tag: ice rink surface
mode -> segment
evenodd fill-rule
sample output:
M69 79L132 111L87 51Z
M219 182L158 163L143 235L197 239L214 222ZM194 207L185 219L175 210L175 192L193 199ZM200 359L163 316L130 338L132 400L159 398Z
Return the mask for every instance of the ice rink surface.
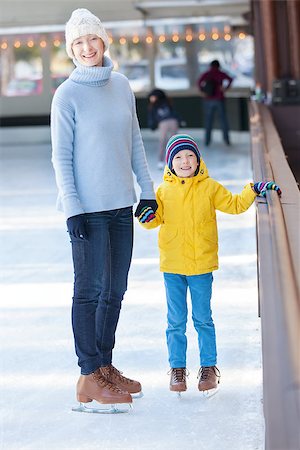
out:
M0 369L0 450L183 450L262 450L264 446L264 425L262 407L262 377L260 321L258 313L256 258L255 211L254 205L244 214L237 216L218 214L220 269L214 273L212 309L216 328L218 352L218 366L221 372L220 391L210 399L202 398L197 389L199 362L196 334L190 316L188 324L188 391L179 399L169 391L168 360L165 340L166 308L162 276L158 268L157 231L146 231L135 223L135 244L128 289L124 301L117 333L113 364L130 377L142 381L144 397L134 401L134 409L128 414L110 415L82 414L70 411L76 405L75 387L79 373L73 347L70 318L72 290L72 268L69 242L63 215L55 210L56 188L50 157L50 142L25 143L19 138L1 146L0 191L1 222L0 227L1 250L0 321L1 346ZM208 149L203 147L202 132L198 130L195 136L211 176L235 192L239 192L246 183L252 179L249 137L241 133L233 134L233 144L229 149L218 142ZM145 131L143 135L150 169L156 186L161 180L162 172L156 168L157 135ZM21 130L10 129L11 136L20 136Z

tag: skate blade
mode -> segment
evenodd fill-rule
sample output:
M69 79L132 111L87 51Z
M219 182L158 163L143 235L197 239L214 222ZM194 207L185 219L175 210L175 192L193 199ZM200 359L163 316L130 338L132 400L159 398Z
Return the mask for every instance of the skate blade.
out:
M127 413L133 408L132 404L121 404L122 405L127 405L127 408L121 408L116 404L107 405L106 407L96 407L94 408L85 406L85 404L80 402L79 406L75 407L72 408L72 411L79 412L81 412L93 414L114 414Z
M141 392L131 394L131 397L134 399L142 398L144 395L142 391L139 391Z
M204 391L201 391L203 397L207 399L208 399L216 395L219 389L218 387L216 388Z

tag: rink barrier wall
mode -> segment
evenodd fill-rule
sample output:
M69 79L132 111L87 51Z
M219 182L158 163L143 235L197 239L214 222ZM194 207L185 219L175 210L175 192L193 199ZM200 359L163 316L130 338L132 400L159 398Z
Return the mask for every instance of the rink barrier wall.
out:
M299 424L300 420L300 368L299 347L300 337L299 254L300 244L299 227L300 207L298 186L286 160L286 156L269 110L267 106L251 101L249 105L251 145L254 180L273 180L281 187L282 195L280 199L275 191L267 191L267 199L257 198L256 203L259 301L259 314L261 318L263 373L263 402L265 422L265 450L295 450L299 448L300 438Z

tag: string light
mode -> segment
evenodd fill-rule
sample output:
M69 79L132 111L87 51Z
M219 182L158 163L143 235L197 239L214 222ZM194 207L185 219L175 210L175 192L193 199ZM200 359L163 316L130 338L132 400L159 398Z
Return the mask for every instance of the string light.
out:
M174 33L172 36L172 41L175 43L179 42L179 37L178 33Z
M187 42L191 42L193 39L193 35L191 30L190 29L186 31L186 34L185 38Z
M137 33L130 38L133 44L137 44L143 41L150 45L156 40L163 45L167 40L177 44L182 38L187 42L192 42L195 37L192 30L188 28L183 35L176 31L169 35L162 33L156 37L149 33L147 36L141 36ZM232 35L230 25L224 25L224 33L220 33L216 27L213 27L210 32L201 27L198 33L198 40L202 42L210 38L214 41L216 41L222 38L226 41L230 41L235 36L242 40L246 38L246 32L241 31ZM11 44L4 39L0 45L1 50L5 50L9 48L9 45L13 45L14 48L18 49L24 45L32 49L35 45L39 45L42 48L46 48L48 44L48 40L44 39L37 43L37 39L31 38L23 42L18 38ZM128 41L128 37L123 36L114 38L110 32L109 37L109 44L114 44L115 38L120 45L125 45ZM62 44L62 40L57 36L53 36L52 43L53 46L59 48Z
M147 44L151 44L153 41L153 37L150 35L149 34L146 38L146 42Z
M213 40L217 40L219 39L219 35L218 30L217 28L213 28L212 31L211 37Z

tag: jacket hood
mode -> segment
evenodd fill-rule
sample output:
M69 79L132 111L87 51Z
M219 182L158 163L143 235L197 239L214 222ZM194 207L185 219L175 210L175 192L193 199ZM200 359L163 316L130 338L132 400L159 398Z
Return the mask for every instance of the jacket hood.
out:
M191 180L195 182L200 182L209 177L208 169L207 168L205 163L201 157L199 169L198 174L191 178L185 178ZM169 166L165 166L163 177L163 180L168 182L175 183L180 183L180 179L181 181L183 179L178 177L178 176L171 172L171 170L167 167Z

